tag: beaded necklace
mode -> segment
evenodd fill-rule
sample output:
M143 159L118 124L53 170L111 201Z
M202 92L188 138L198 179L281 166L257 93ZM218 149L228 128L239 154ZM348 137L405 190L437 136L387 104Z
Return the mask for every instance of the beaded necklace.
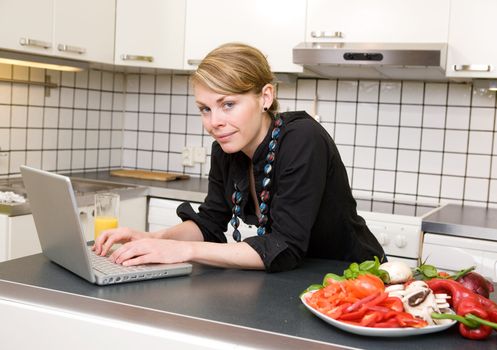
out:
M260 196L261 201L259 207L260 211L260 215L258 219L257 235L262 236L266 233L266 225L268 221L270 193L269 189L271 184L271 180L270 175L271 175L276 154L276 150L278 145L278 138L281 132L281 126L283 125L283 121L278 114L274 118L274 127L271 136L271 140L268 147L268 153L265 158L266 162L264 169L264 174L265 176L262 181L262 189ZM230 221L231 226L234 228L233 234L233 238L236 242L240 242L241 238L241 235L238 229L240 222L239 216L241 212L240 204L242 200L242 195L236 183L234 185L234 191L232 195L232 201L233 205L232 212L233 215Z

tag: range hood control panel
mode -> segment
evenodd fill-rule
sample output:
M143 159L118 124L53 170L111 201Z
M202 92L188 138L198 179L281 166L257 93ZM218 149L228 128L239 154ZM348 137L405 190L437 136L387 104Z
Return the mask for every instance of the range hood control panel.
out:
M382 61L384 56L380 53L361 53L347 52L343 54L343 56L344 60L351 61Z

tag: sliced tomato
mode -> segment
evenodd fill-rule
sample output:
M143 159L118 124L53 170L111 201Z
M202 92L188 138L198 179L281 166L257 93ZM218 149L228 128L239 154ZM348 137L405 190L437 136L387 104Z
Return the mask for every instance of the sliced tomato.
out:
M348 292L352 295L360 299L361 299L377 292L383 292L385 288L382 280L378 277L374 275L370 274L361 274L357 278L344 281L345 286Z

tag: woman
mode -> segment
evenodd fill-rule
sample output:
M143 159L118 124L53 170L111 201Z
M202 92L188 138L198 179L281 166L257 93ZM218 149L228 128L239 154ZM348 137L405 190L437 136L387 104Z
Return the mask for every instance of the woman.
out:
M207 55L191 78L196 102L201 114L204 128L215 140L212 147L208 194L197 215L186 202L178 208L178 214L184 222L174 227L154 233L138 232L125 227L104 232L96 241L94 248L97 254L105 255L114 243L127 242L110 255L111 260L124 265L131 265L156 262L169 263L192 261L223 267L280 271L296 268L304 257L326 258L360 262L377 256L383 258L383 250L356 211L356 204L349 186L346 171L334 142L322 126L304 112L290 112L278 114L278 104L272 82L274 78L264 55L255 48L241 44L230 43L217 48ZM258 224L258 235L246 238L241 242L227 243L225 233L228 222L233 226L233 237L237 242L241 238L237 228L240 219L249 224Z

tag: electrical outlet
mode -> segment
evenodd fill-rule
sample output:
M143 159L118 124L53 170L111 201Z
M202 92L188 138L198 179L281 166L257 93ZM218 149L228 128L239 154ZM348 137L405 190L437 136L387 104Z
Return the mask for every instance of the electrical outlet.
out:
M206 160L206 149L203 147L193 147L193 161L195 162L204 164Z
M183 148L182 155L182 165L185 166L190 166L188 167L194 166L193 152L193 148L191 146L187 146Z

